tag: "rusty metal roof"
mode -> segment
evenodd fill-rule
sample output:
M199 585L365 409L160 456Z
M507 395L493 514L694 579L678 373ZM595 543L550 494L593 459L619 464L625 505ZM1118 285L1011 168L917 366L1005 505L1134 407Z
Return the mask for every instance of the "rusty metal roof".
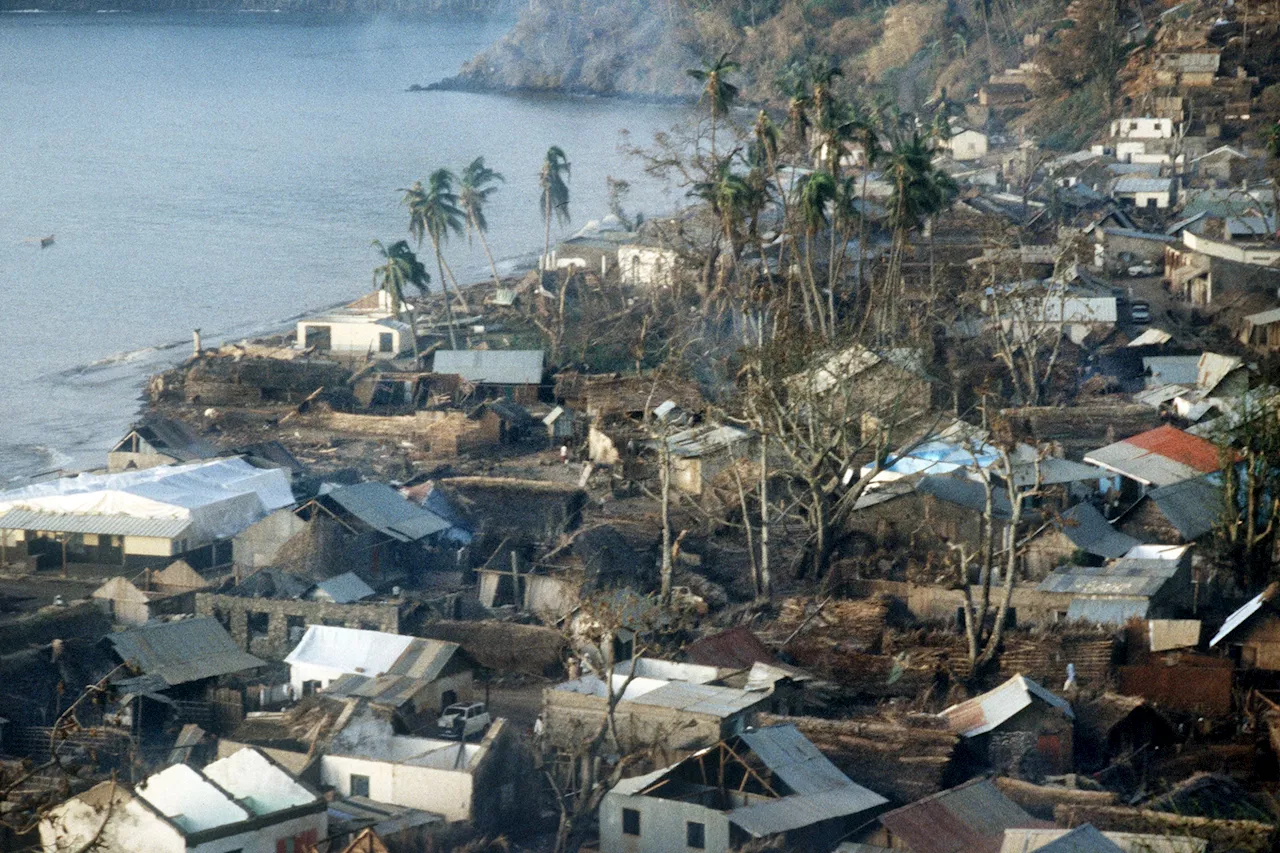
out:
M940 714L947 722L950 729L964 737L974 737L994 730L1034 702L1039 701L1058 709L1068 718L1073 718L1070 703L1050 692L1035 682L1018 673L996 688L966 701L943 710Z
M883 826L914 853L999 853L1006 829L1017 828L1047 827L1053 824L1037 820L1001 793L989 780L981 779L939 793L885 814L879 818Z
M756 663L777 664L777 659L763 642L744 626L737 626L703 638L685 648L685 657L690 661L697 664L728 669L748 669Z

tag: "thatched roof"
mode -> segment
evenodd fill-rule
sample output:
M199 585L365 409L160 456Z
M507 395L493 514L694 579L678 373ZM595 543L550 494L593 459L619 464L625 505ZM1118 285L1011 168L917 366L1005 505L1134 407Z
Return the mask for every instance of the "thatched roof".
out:
M568 642L558 631L538 626L487 620L483 621L437 621L426 624L418 633L426 638L450 641L456 643L479 664L488 669L500 672L519 672L552 678L561 676Z

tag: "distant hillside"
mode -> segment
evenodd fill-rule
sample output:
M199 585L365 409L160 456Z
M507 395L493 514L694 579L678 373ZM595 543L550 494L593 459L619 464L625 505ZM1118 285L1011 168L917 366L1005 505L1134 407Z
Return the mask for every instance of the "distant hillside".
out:
M48 11L89 12L106 9L134 12L212 11L265 11L374 14L385 13L401 15L444 14L448 15L479 14L485 15L514 11L512 0L0 0L0 12L33 9Z
M952 99L970 97L991 72L1022 59L1023 35L1061 15L1066 3L1053 0L1016 4L1009 0L918 0L887 5L869 0L694 0L539 0L523 10L512 32L468 63L450 85L666 97L696 95L696 85L684 72L704 59L731 49L743 68L735 77L747 101L765 102L778 96L774 81L791 65L813 57L837 61L845 74L840 84L849 92L873 84L906 111L945 88Z

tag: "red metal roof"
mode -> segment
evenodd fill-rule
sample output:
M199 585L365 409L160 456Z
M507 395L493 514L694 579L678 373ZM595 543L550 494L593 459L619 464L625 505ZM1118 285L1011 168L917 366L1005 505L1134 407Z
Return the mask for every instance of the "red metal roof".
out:
M1178 462L1205 473L1216 472L1222 467L1218 447L1211 442L1168 425L1164 425L1128 438L1124 442Z

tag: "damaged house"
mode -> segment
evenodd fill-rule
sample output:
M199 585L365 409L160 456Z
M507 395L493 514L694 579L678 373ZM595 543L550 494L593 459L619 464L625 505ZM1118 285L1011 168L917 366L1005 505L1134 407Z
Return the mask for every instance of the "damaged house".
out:
M999 853L1007 829L1052 826L1035 818L1007 797L988 778L975 780L921 799L881 815L876 828L865 837L866 842L874 847L923 853Z
M308 529L277 553L277 562L308 574L324 577L331 566L340 566L363 575L376 583L384 583L394 578L417 578L432 561L427 547L453 525L429 510L408 500L385 483L368 482L332 488L298 508L297 515L308 523Z
M119 662L126 664L132 674L113 681L121 706L132 706L135 724L157 727L172 714L182 717L186 710L178 702L206 703L219 678L264 667L264 661L242 651L215 619L198 617L168 622L154 622L107 635L102 642Z
M543 350L439 350L434 354L433 369L434 374L456 375L481 398L501 398L525 405L538 403L538 396L543 377L544 355Z
M873 817L889 801L846 777L792 725L778 725L743 732L697 752L670 767L620 782L603 799L600 811L600 853L650 853L694 849L726 853L750 842L777 842L791 849L820 850L831 848L858 825Z
M173 419L154 416L134 426L108 453L108 473L193 462L212 458L219 455L217 448L207 441L198 437L186 424Z
M399 598L375 595L359 577L349 572L315 584L308 578L276 569L261 569L225 592L199 592L195 599L195 612L201 616L213 616L223 625L242 649L269 660L282 660L300 641L309 625L333 625L398 634L405 623L411 622L415 609L411 603Z
M1045 578L1038 587L1039 592L1071 595L1067 611L1058 615L1068 620L1081 620L1104 625L1122 625L1130 619L1178 617L1195 606L1195 595L1189 546L1140 545L1129 550L1123 558L1098 566L1065 566Z
M445 822L470 821L483 833L499 834L523 825L536 817L538 775L534 770L533 758L515 730L504 720L495 720L478 742L451 741L397 734L386 720L366 709L356 711L326 746L318 762L321 783L334 788L341 796L412 808L441 816Z
M90 849L103 853L232 853L278 853L283 850L300 851L328 837L327 805L325 799L260 752L244 748L199 770L177 763L153 775L134 787L114 780L103 782L54 808L39 822L41 849L50 853L68 853Z
M290 667L290 680L295 696L304 696L332 688L343 695L365 696L397 689L409 691L415 711L439 710L454 703L473 699L472 687L474 664L456 643L369 631L319 625L308 627L302 640L284 660Z
M137 583L121 576L112 577L91 594L91 598L101 603L116 624L141 625L153 619L168 615L193 614L195 610L195 596L197 591L208 587L209 583L185 562L180 560L159 572L144 570L142 579Z
M1019 673L992 690L945 709L940 713L952 730L963 738L974 753L998 771L1018 766L1025 774L1028 760L1042 773L1051 774L1070 772L1073 760L1073 727L1074 715L1071 704Z
M623 751L659 747L668 754L698 749L744 731L758 712L768 710L771 698L768 690L753 691L712 685L718 674L713 668L648 661L641 663L634 676L623 673L624 666L613 671L609 684L593 673L543 690L543 714L547 740L553 748L572 752L595 734L608 718L611 689L617 701L609 737L620 740Z

